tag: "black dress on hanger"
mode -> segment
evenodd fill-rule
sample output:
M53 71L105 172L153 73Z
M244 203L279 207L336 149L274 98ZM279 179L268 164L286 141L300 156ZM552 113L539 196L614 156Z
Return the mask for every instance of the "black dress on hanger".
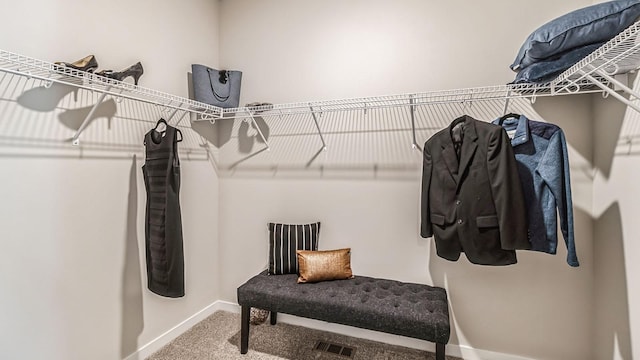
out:
M184 296L184 265L183 242L179 197L180 179L180 167L177 149L177 144L182 138L180 130L168 125L164 119L160 119L154 128L149 131L144 138L145 152L145 163L142 167L147 195L145 223L145 239L148 288L158 295L175 298ZM158 131L158 125L162 124L166 125L164 131Z

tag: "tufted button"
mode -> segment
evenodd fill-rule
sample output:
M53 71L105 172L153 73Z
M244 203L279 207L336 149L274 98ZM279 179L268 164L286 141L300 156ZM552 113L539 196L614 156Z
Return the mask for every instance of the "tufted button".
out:
M460 205L461 203L461 201L460 200L456 200L456 205Z
M463 224L463 220L462 219L458 219L457 223L459 224Z
M377 292L375 296L379 299L383 299L387 297L387 294L384 292Z

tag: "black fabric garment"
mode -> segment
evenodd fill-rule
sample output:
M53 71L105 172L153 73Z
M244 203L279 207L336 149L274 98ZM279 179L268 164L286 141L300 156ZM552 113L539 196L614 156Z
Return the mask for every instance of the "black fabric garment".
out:
M421 237L434 237L438 256L455 262L463 251L471 263L486 265L505 265L517 263L515 249L530 249L527 234L526 211L514 153L505 130L499 126L479 121L466 115L453 121L451 125L432 136L424 145L421 210ZM456 153L452 130L459 124L464 124L459 161Z
M163 133L153 129L146 134L144 139L146 154L145 163L142 167L147 195L145 226L146 259L148 283L148 289L159 295L173 298L185 296L184 283L184 266L183 243L181 216L179 200L180 176L180 168L177 150L177 129L168 125Z
M463 138L464 134L464 122L460 122L452 126L451 131L451 135L455 150L458 161L460 160L460 156L462 145Z

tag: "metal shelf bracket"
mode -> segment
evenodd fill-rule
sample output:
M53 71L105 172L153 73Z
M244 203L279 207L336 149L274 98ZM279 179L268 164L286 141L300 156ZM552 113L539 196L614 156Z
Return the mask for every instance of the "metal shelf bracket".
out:
M79 137L86 127L93 116L95 112L99 106L104 100L107 95L109 90L112 88L110 84L106 89L100 96L97 102L93 106L87 115L74 135L71 140L74 146L78 146L80 142L79 141Z

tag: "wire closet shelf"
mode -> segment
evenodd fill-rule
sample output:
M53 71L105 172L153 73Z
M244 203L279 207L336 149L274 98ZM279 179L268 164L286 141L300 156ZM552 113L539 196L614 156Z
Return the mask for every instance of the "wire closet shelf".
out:
M41 80L49 86L54 82L72 86L113 96L118 99L128 99L147 103L175 110L180 110L198 114L204 117L211 117L218 118L222 116L222 109L217 107L156 90L108 78L91 73L77 70L41 60L3 50L0 50L0 71Z
M362 110L398 107L412 107L436 104L473 102L480 101L507 101L513 98L529 98L533 100L539 96L551 96L584 93L603 92L614 96L640 112L640 108L633 101L640 97L637 93L615 78L614 75L636 70L640 64L639 22L635 23L549 83L541 84L509 84L493 86L368 97L265 105L225 109L199 102L194 100L68 68L61 67L55 64L6 51L0 49L0 71L36 78L48 82L57 82L122 98L154 104L173 109L199 114L196 121L206 120L210 121L241 118L251 118L257 113L282 116L294 114L310 114L326 112ZM626 99L615 91L614 87L630 94L632 99Z
M591 54L564 72L548 83L540 84L510 84L462 89L444 90L407 94L322 101L290 103L286 104L265 105L249 108L221 109L222 118L244 118L256 112L265 112L276 115L361 110L395 107L412 107L426 105L480 101L507 101L514 98L529 98L535 101L536 96L552 96L600 92L611 95L640 112L640 107L633 101L640 99L640 95L614 76L637 70L640 66L640 41L638 37L640 30L640 20L607 42ZM631 96L629 100L615 91L622 90Z

